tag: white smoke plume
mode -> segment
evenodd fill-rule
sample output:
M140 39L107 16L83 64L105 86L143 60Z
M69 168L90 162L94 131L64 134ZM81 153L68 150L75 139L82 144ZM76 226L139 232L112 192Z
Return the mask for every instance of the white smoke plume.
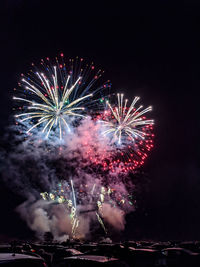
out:
M106 222L113 226L115 229L120 230L118 231L124 230L125 226L125 212L117 207L113 207L108 203L103 203L102 206L102 216Z

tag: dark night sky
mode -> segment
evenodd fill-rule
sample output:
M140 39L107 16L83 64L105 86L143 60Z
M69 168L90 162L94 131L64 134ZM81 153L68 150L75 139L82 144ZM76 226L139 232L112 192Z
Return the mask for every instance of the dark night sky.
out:
M93 61L105 70L105 79L111 79L113 91L125 91L129 97L140 95L145 105L154 105L153 115L156 122L156 132L155 147L146 164L145 170L151 182L142 197L143 208L128 216L125 235L134 238L174 239L200 239L200 202L199 129L200 51L200 1L166 1L115 1L112 5L110 1L83 1L79 3L75 1L65 1L7 0L1 4L0 49L1 57L0 72L1 78L0 87L1 93L0 102L0 126L1 132L5 132L12 112L12 90L17 84L20 73L27 70L30 62L38 60L43 57L55 57L58 53L62 52L68 57L80 56ZM13 211L20 199L8 190L7 185L2 185L0 191L1 221L0 234L15 236L17 231L19 236L23 233L25 225Z

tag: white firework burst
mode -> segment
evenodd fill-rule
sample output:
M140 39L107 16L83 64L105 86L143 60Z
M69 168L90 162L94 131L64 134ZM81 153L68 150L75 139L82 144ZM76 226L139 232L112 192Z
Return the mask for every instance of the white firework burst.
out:
M147 120L143 115L148 112L152 110L152 107L150 106L142 110L143 106L142 105L135 109L135 105L139 99L139 97L135 97L130 106L131 107L127 107L127 99L123 100L123 94L117 94L118 103L116 107L112 107L108 100L107 103L109 110L104 112L104 120L101 121L103 128L103 135L110 136L111 140L115 143L121 144L123 138L123 142L127 140L127 137L134 142L136 138L137 139L144 139L146 134L142 128L146 125L151 125L155 122L152 120Z
M13 99L24 102L25 104L23 108L25 112L15 115L21 122L30 121L33 125L27 130L27 134L34 129L41 126L42 132L46 134L47 139L52 129L58 128L60 139L62 139L62 133L64 128L67 128L70 132L70 117L77 118L84 117L83 113L85 101L87 101L93 95L88 92L93 83L100 76L96 76L85 87L80 94L78 93L80 83L82 83L80 74L87 74L85 70L81 69L77 78L73 84L73 76L67 74L63 75L59 65L58 67L54 66L52 71L47 72L47 76L43 73L36 72L36 80L29 77L22 79L22 86L25 90L24 92L25 97L18 97L14 96Z

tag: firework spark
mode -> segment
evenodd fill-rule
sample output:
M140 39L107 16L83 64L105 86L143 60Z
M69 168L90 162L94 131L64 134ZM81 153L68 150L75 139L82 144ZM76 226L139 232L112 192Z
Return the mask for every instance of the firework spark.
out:
M96 211L96 215L99 222L105 233L106 235L107 233L107 231L103 222L103 221L98 213Z

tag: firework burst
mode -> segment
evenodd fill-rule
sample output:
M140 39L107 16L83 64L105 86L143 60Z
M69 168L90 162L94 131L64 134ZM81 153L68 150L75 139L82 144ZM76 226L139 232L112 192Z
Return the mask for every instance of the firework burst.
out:
M104 130L102 135L110 135L112 142L116 143L116 142L120 145L123 143L127 143L127 139L135 142L137 138L144 140L146 133L141 127L147 125L151 125L155 122L152 120L148 120L144 117L142 117L144 114L152 110L151 106L143 110L140 110L144 107L141 105L136 110L135 105L139 99L139 97L135 97L128 109L127 106L128 99L123 100L123 94L118 94L118 106L113 108L108 100L107 103L109 109L108 113L112 116L112 120L106 120L102 121ZM106 110L105 114L108 112Z
M79 223L81 219L80 216L87 213L94 213L96 216L98 222L104 231L105 234L107 234L107 230L104 223L104 204L109 204L113 208L118 207L121 211L126 210L132 210L135 203L131 202L132 195L127 195L127 192L121 192L112 187L106 187L98 185L94 183L93 185L89 184L79 184L78 188L74 188L74 184L72 179L68 182L64 180L60 181L54 190L50 192L44 192L40 193L43 200L52 202L52 204L62 204L65 208L71 221L71 236L74 237L78 234L79 230Z
M107 108L102 115L98 117L100 124L101 122L102 135L108 139L110 143L110 159L104 160L103 165L113 170L115 166L122 168L122 170L126 171L133 170L140 166L144 163L144 160L147 156L147 152L151 150L153 146L153 141L152 139L154 135L152 133L154 121L146 118L144 114L152 110L151 106L144 109L142 105L135 107L140 97L135 97L130 106L128 106L128 100L124 98L124 94L117 94L117 106L111 104L107 100Z
M42 133L46 133L46 139L52 131L55 133L56 129L59 129L59 135L61 140L64 131L66 128L70 132L70 125L72 120L76 121L80 118L85 117L84 109L93 103L91 97L102 88L109 86L107 82L103 86L92 88L97 79L102 75L102 71L99 70L93 74L95 68L93 64L84 66L82 64L83 59L70 60L69 65L69 71L66 66L62 58L62 65L56 57L56 63L54 66L50 63L48 57L46 61L42 60L41 63L43 71L32 71L26 76L23 75L20 85L23 89L23 96L18 97L14 96L13 98L17 101L24 103L23 107L19 107L21 113L14 116L24 123L29 122L29 126L27 133L31 132L36 128L42 131ZM61 53L61 58L64 56Z

